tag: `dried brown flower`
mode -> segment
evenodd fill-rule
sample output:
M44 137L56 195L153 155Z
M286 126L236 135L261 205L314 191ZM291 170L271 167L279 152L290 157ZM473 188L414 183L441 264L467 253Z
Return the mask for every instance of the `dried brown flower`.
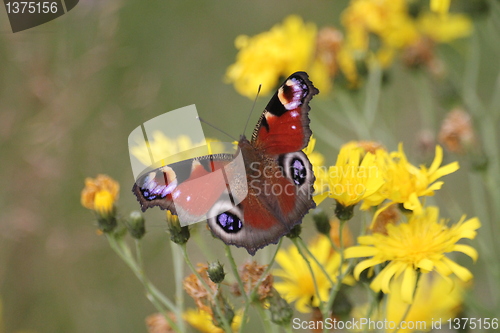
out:
M170 325L163 315L159 313L158 313L151 315L146 318L146 324L148 331L148 333L173 333L175 332ZM175 322L176 320L175 314L171 313L168 313L169 318L173 321Z
M208 266L203 264L198 264L199 268L197 270L201 277L211 289L212 293L208 292L202 283L195 274L191 274L184 279L183 284L184 288L189 296L193 298L198 308L208 313L212 314L211 305L213 302L211 295L217 291L217 285L209 279L207 271Z
M435 153L436 141L435 136L432 130L424 129L418 132L416 137L417 147L418 151L425 156L430 156Z
M381 212L377 217L373 225L372 230L373 233L379 233L387 235L387 230L386 228L388 224L395 224L399 222L401 214L399 210L396 205L391 205L386 209Z
M247 294L254 289L257 283L264 273L268 265L259 265L256 261L252 261L244 264L240 269L240 275L244 285L244 290ZM262 301L268 297L272 294L273 276L268 273L258 287L257 290L257 294L260 301Z
M329 70L330 76L334 76L338 70L337 59L336 61L337 54L341 47L343 39L342 33L338 30L332 27L324 27L318 32L316 48L316 56L322 63L326 65Z
M443 122L437 139L450 151L456 153L463 153L475 143L475 134L470 115L462 109L458 108L455 108L447 114Z
M430 66L433 61L435 60L435 56L434 52L435 48L435 42L431 39L426 37L422 37L416 41L416 42L404 49L402 56L403 63L407 66L413 68L423 66Z

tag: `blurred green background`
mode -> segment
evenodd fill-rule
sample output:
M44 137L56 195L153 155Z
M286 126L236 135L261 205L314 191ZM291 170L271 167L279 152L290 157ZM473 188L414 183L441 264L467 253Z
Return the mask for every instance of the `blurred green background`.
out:
M235 1L225 0L201 2L172 0L166 1L83 0L69 13L47 24L19 33L12 34L4 9L0 10L0 279L0 298L3 305L3 332L146 332L143 318L156 311L144 296L141 285L133 274L111 250L103 236L98 236L92 213L80 206L80 193L85 179L104 172L121 183L119 208L123 214L139 207L130 190L134 182L128 157L127 136L136 126L162 113L195 103L201 116L236 137L241 134L252 103L223 81L225 70L235 60L234 38L240 34L253 35L266 30L290 14L299 14L308 22L315 22L318 26L339 25L339 14L349 1L308 1L296 0L264 1ZM414 164L422 162L417 151L416 133L422 126L415 115L423 106L418 103L420 77L406 70L397 69L392 72L392 84L384 93L379 110L387 127L405 146ZM148 231L144 243L147 269L153 281L170 295L173 291L173 277L163 213L155 211L146 213ZM480 45L483 49L479 85L479 97L490 98L497 73L499 49L497 21L479 16ZM479 215L470 208L470 199L458 173L446 178L443 200L452 195L462 211L443 212L454 220L464 212L470 216ZM467 54L467 43L463 41L454 46L440 49L458 79L462 80L464 58ZM311 129L320 123L347 141L356 138L355 133L342 129L318 111L316 116L313 103ZM319 135L318 148L332 164L337 152L329 147L328 134ZM424 125L435 131L446 110L436 105L430 106L436 122ZM255 123L268 99L264 96L259 99L250 124ZM211 128L204 126L207 136L227 139ZM480 262L475 271L480 282L485 273ZM397 142L383 142L391 149L395 149ZM453 95L454 87L450 86L442 92ZM238 257L246 258L245 252L237 250ZM496 300L487 298L484 304L491 305ZM426 88L430 94L434 88L430 83ZM387 138L380 130L379 141Z

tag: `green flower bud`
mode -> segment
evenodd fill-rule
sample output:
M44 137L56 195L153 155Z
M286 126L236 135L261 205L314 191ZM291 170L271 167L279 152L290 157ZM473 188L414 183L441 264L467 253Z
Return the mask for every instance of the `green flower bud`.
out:
M325 235L329 235L330 233L331 227L329 219L329 216L323 211L319 211L318 213L313 215L313 219L315 223L316 228L318 232Z
M188 226L181 226L179 220L177 216L173 215L168 212L167 215L167 221L169 225L170 239L175 243L181 245L186 244L190 237L190 234Z
M286 236L291 239L299 237L301 233L301 228L302 230L301 224L297 224L299 225L295 225Z
M112 210L102 214L97 212L98 227L101 231L105 233L110 233L117 227L116 210L113 206Z
M140 212L136 211L132 211L130 214L129 218L126 222L126 225L129 232L132 237L136 239L141 239L144 235L146 231L145 228L145 221L143 216Z
M215 261L208 264L208 267L207 272L209 277L212 282L217 283L221 283L224 279L226 274L225 274L223 266L221 265L219 261Z
M276 290L273 290L273 293L271 297L267 298L269 302L269 310L271 314L271 321L277 325L286 326L290 324L293 316L293 310L291 306L284 300Z
M346 294L346 289L347 287L343 285L338 292L335 298L331 309L333 314L337 316L342 317L346 316L350 313L352 309L352 305Z
M337 218L341 221L346 221L350 220L353 216L354 215L353 210L355 205L347 206L347 207L338 202L336 204L335 211L334 211Z
M226 301L224 297L220 296L219 298L218 296L217 302L219 302L219 306L221 310L222 314L228 323L231 325L235 316L234 311L227 301ZM223 324L222 326L223 321L215 307L215 305L212 305L213 320L213 324L218 327L222 328Z

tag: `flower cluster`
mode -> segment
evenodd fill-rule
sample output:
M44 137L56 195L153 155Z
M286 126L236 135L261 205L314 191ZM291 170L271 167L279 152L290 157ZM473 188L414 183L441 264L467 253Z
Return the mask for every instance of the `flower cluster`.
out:
M361 209L365 210L371 207L378 206L385 202L384 209L393 204L401 204L407 211L412 211L416 214L421 214L422 208L420 197L430 196L434 195L434 191L440 189L444 182L437 180L444 176L454 172L459 168L458 161L442 166L443 152L441 146L436 146L436 152L434 160L428 169L425 165L417 167L408 161L402 145L400 143L398 151L389 152L379 144L370 142L350 142L341 148L335 165L328 168L328 174L320 179L329 181L327 186L320 186L324 193L317 193L316 201L321 202L328 197L335 199L338 206L349 208L361 202Z
M314 84L323 92L328 92L332 86L331 79L336 77L344 81L352 89L360 86L362 76L366 74L366 69L375 65L382 68L387 68L400 56L406 65L413 66L422 64L432 69L437 69L439 65L434 55L434 46L439 43L446 43L469 35L472 29L472 22L464 14L452 14L448 12L450 0L444 1L432 1L430 10L419 2L407 0L351 0L349 5L341 14L342 30L331 27L318 28L314 23L306 23L298 16L292 15L284 19L283 23L275 25L270 30L251 37L245 35L237 36L235 44L239 52L235 63L228 68L226 75L227 82L232 83L240 94L253 98L260 84L264 94L269 92L278 84L278 80L297 70L307 70Z
M446 253L461 252L476 260L477 256L476 250L470 246L456 243L463 238L473 239L476 235L476 231L480 226L479 219L473 218L465 221L465 217L452 226L448 226L444 220L439 218L439 211L437 207L431 206L426 208L421 215L412 215L406 223L393 224L387 225L387 234L376 233L358 237L359 245L346 249L346 258L369 258L360 262L354 270L354 276L359 279L361 272L367 268L389 262L376 276L371 283L371 288L375 291L381 291L388 294L391 290L390 283L393 277L404 276L401 285L401 296L403 301L411 304L416 286L418 273L427 273L435 271L445 278L453 273L464 282L469 281L472 277L471 272L445 256Z
M234 84L238 92L250 98L254 98L258 87L262 85L261 92L264 94L268 93L278 85L278 79L296 71L307 69L320 89L327 89L322 83L329 84L327 79L324 75L324 65L314 60L314 51L317 32L316 26L311 23L306 23L298 16L293 15L286 18L282 24L275 25L271 30L252 37L244 35L238 36L235 42L236 48L240 50L238 54L236 63L229 67L226 74L227 81Z

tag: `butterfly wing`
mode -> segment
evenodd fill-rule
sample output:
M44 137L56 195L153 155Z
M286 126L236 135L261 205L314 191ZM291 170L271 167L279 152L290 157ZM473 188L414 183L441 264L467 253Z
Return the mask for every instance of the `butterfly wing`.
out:
M206 155L195 159L191 159L158 168L146 173L137 180L133 187L132 191L137 197L143 211L158 205L161 209L168 210L174 215L178 215L181 221L199 221L227 191L227 184L223 173L219 172L232 161L233 155L227 154Z
M313 96L320 92L313 85L305 72L296 72L286 79L272 98L268 104L259 120L253 133L251 142L256 148L264 150L268 154L275 155L299 151L307 146L311 133L309 126L310 121L308 115L308 111L310 110L309 103Z
M207 220L212 233L227 244L243 247L253 256L258 249L277 242L282 236L290 232L291 228L301 223L303 217L310 209L316 207L312 199L314 176L311 165L305 154L300 151L287 154L282 154L278 160L268 159L262 163L253 161L247 169L248 194L240 204L233 206L229 200L219 200L214 208L225 213L209 215L213 216ZM243 141L242 151L245 158L252 154L247 150Z
M285 80L268 104L257 124L250 142L243 136L238 145L245 162L245 176L239 168L232 168L231 164L237 155L219 156L212 155L171 165L156 169L140 177L134 186L133 191L141 205L143 211L154 206L158 206L182 217L193 219L207 214L209 226L213 234L227 244L243 247L252 255L260 248L276 242L296 225L301 223L303 216L316 205L312 199L314 176L311 164L305 154L301 151L307 144L311 135L307 113L310 109L308 104L312 97L319 92L310 81L307 74L298 71ZM225 178L226 182L216 182L219 186L207 187L204 178L211 184L211 173L222 168L226 171Z
M244 138L238 144L245 160L248 189L248 195L239 205L233 205L227 200L221 200L215 205L225 213L212 215L208 222L213 234L228 244L246 248L249 253L253 255L260 248L272 243L276 243L296 225L301 223L303 216L316 205L312 199L314 178L311 164L306 155L301 151L307 144L311 135L308 114L310 108L308 104L312 97L319 92L310 81L307 74L303 72L297 72L288 77L272 98L261 116L253 133L251 143Z

